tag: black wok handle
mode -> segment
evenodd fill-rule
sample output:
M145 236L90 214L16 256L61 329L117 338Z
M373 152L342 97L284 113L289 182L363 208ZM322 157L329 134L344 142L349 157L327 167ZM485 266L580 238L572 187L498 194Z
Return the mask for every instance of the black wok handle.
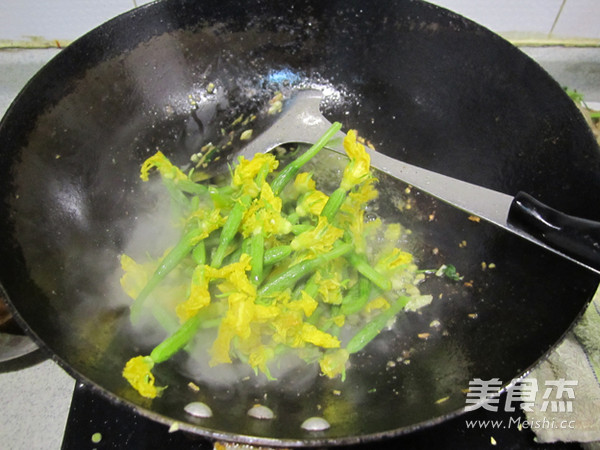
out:
M565 214L550 207L523 192L519 192L514 198L509 212L508 221L509 225L513 226L523 231L547 245L595 269L600 271L600 222L585 219Z

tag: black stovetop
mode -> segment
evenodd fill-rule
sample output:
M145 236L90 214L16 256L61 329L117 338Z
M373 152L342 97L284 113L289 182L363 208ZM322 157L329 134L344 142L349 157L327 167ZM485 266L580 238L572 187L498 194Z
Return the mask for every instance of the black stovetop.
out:
M214 442L205 438L181 432L170 433L166 426L141 416L124 406L115 404L82 383L77 383L75 388L64 437L62 450L109 449L127 450L132 449L147 449L208 450L213 448ZM514 424L520 418L525 419L518 408L512 413L502 411L492 412L480 408L466 414L426 429L388 440L348 447L335 447L340 450L403 449L509 449L559 450L582 449L578 443L539 444L535 442L535 434L529 429L518 430L516 426L496 429L479 427L467 429L465 420L491 420Z

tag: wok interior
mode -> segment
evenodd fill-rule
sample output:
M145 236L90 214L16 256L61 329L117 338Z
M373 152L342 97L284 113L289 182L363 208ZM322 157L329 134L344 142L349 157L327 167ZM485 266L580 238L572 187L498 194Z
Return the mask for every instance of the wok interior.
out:
M436 296L431 307L401 316L396 326L354 357L345 382L318 377L309 369L301 369L265 386L251 379L222 386L199 383L200 393L190 391L176 361L155 368L159 384L170 386L162 397L151 401L140 398L120 375L126 360L149 349L131 338L125 300L117 298L118 257L126 247L131 234L157 202L153 192L147 190L138 177L140 163L158 148L181 165L202 145L218 140L221 127L258 108L280 89L290 95L296 88L315 87L325 91L324 114L370 139L379 151L421 166L509 193L524 189L563 211L600 221L600 205L592 200L600 188L600 156L590 134L559 86L516 49L472 23L421 2L391 2L385 6L346 2L298 2L291 6L177 1L158 3L116 19L67 48L32 81L9 112L2 125L2 284L21 322L73 373L161 422L181 421L183 429L255 442L340 443L404 432L439 421L463 408L469 380L499 378L506 383L520 375L557 342L589 300L598 281L587 272L487 224L468 220L468 216L415 191L405 195L405 184L388 180L380 184L382 198L400 197L414 202L413 209L399 218L422 245L418 252L422 268L452 263L472 286L432 279L421 290ZM211 419L193 419L182 408L193 399L206 402L215 413ZM314 415L326 417L332 426L326 432L306 433L299 424ZM259 422L245 413L256 402L272 408L277 418ZM482 262L496 264L493 270L482 270ZM206 91L209 82L217 86L213 94Z

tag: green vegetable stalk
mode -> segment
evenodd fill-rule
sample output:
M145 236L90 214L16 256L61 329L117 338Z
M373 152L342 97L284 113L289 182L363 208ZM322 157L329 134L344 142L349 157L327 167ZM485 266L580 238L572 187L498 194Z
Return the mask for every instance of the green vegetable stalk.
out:
M263 261L265 266L272 265L277 263L283 260L291 254L292 252L291 246L287 245L281 245L267 249L264 253Z
M159 266L135 299L130 308L130 318L132 323L136 323L142 311L143 306L146 299L159 284L192 250L198 241L199 237L204 231L198 228L190 231L185 234L176 245L162 260Z
M383 291L387 291L391 290L392 286L390 279L386 277L370 266L366 259L364 255L360 255L353 252L349 256L350 263L365 277L371 281L375 285Z
M202 321L202 317L201 314L197 314L189 319L175 332L153 349L150 355L150 357L154 363L160 363L167 360L189 343L196 333Z
M351 315L360 312L366 305L371 295L372 285L370 280L361 276L358 281L350 288L347 294L342 301L341 308L341 312L345 315Z
M341 206L344 202L347 196L347 191L340 187L335 190L331 195L321 213L321 216L326 217L330 223L334 218Z
M260 297L265 297L276 292L280 292L295 285L303 277L314 271L328 261L343 256L352 250L352 244L340 244L329 252L321 255L313 259L303 261L289 268L275 279L270 281L261 287L258 293Z
M258 284L262 279L263 274L264 258L264 237L261 233L257 233L252 236L250 245L251 249L251 254L250 252L251 260L251 278L250 278L253 283Z
M192 256L194 261L197 265L204 265L206 262L206 248L205 241L201 240L194 248L192 252Z
M227 252L229 246L237 233L245 212L251 201L251 197L248 195L242 195L232 208L224 225L221 231L220 240L219 244L212 258L211 265L212 267L219 268L222 264Z
M346 345L346 349L350 354L358 352L362 349L377 336L390 320L398 314L406 305L410 299L409 297L402 296L391 305L390 308L382 312L355 334Z
M341 128L341 123L337 122L334 122L324 135L303 154L287 165L275 178L271 183L271 187L274 193L278 195L282 192L284 187L295 177L299 170L319 152L322 150Z

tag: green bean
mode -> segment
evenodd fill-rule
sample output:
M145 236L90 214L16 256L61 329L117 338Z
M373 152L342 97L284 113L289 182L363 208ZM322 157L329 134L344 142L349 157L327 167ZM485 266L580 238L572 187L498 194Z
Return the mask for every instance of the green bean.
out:
M319 329L322 331L327 332L331 334L339 333L339 327L335 324L334 317L338 316L340 312L340 307L335 305L330 307L329 315L331 316L326 320L325 320L323 324ZM334 327L334 332L330 331L331 327Z
M317 307L314 311L311 316L306 319L306 322L316 326L321 318L325 312L325 307L323 303L319 303Z
M197 183L188 179L175 180L174 185L182 191L189 194L198 195L207 194L208 190L207 186Z
M233 201L231 197L232 190L230 186L220 187L209 185L208 188L208 192L216 208L227 209L231 207Z
M297 283L292 293L292 297L294 300L298 300L302 298L302 293L304 292L314 299L318 295L319 284L317 283L319 271L315 271L304 283Z
M282 246L273 247L264 251L263 261L265 266L274 264L281 261L291 254L292 250L290 245L280 245Z
M242 254L245 253L249 254L249 249L250 239L243 239L237 246L234 251L231 252L226 258L224 262L225 265L237 262L239 261ZM236 246L235 239L230 246Z
M162 178L162 181L168 192L172 202L172 205L176 205L186 210L190 207L190 201L186 195L178 188L173 180L166 178Z
M251 248L251 239L244 239L241 244L241 250L242 254L250 254Z
M292 226L292 232L294 235L298 235L304 232L314 229L314 225L312 225L307 223L303 223L301 224L297 224Z
M298 223L301 217L295 212L291 213L287 216L288 223L289 222L293 225L299 224Z
M305 282L296 284L292 293L292 299L297 300L301 299L302 296L302 292L306 292L309 296L310 294L305 290L309 284L315 285L316 289L311 288L314 292L315 296L318 292L318 286L316 283L317 272L315 271Z
M190 200L190 211L195 211L199 209L200 205L200 197L198 196L192 196Z
M254 284L258 284L261 279L262 279L264 262L264 237L261 232L254 234L251 239L250 253L251 259L251 273L250 271L251 280Z
M262 286L258 293L261 296L267 296L276 292L284 291L285 289L293 287L300 279L315 270L326 262L344 255L353 249L351 244L340 244L329 252L312 259L303 261L290 267L276 278Z
M318 295L319 285L317 281L318 276L318 272L315 272L315 274L309 278L303 289L310 297L314 298Z
M278 195L282 192L284 187L293 179L302 166L315 156L331 139L341 128L341 123L335 121L331 126L307 151L291 162L282 170L278 174L271 183L271 187L274 193Z
M260 286L263 282L271 273L274 267L271 263L271 265L266 265L266 263L263 267L263 271L261 276L258 280L257 286Z
M359 255L354 252L350 254L349 259L353 267L365 277L369 279L375 285L384 291L389 291L392 287L391 281L372 267L369 264L364 256L365 255Z
M190 318L175 332L154 348L149 357L156 363L164 362L180 350L192 339L199 327L202 321L202 315L198 314Z
M332 193L324 207L320 215L327 218L330 223L332 222L339 209L347 197L347 192L342 187L338 188Z
M206 250L205 241L201 240L194 248L192 251L192 257L194 261L197 265L202 265L206 264Z
M390 308L382 312L378 315L360 330L351 338L346 346L346 350L350 353L355 353L361 350L371 341L377 336L390 320L400 312L409 301L409 297L401 296Z
M260 188L263 184L265 182L270 170L270 164L267 162L262 165L254 179L257 186Z
M346 296L343 298L341 306L341 312L345 315L349 315L357 313L363 309L370 297L372 284L370 280L364 277L360 277L358 281L350 288Z
M158 267L153 274L144 287L140 292L130 307L130 314L131 320L134 324L138 319L145 301L150 294L169 273L178 265L180 261L188 255L196 243L199 237L203 233L203 229L193 229L185 234L167 255L163 258Z
M222 228L218 247L212 257L211 266L218 269L221 265L227 253L228 247L237 233L245 212L251 201L250 195L244 195L240 197L231 210Z

